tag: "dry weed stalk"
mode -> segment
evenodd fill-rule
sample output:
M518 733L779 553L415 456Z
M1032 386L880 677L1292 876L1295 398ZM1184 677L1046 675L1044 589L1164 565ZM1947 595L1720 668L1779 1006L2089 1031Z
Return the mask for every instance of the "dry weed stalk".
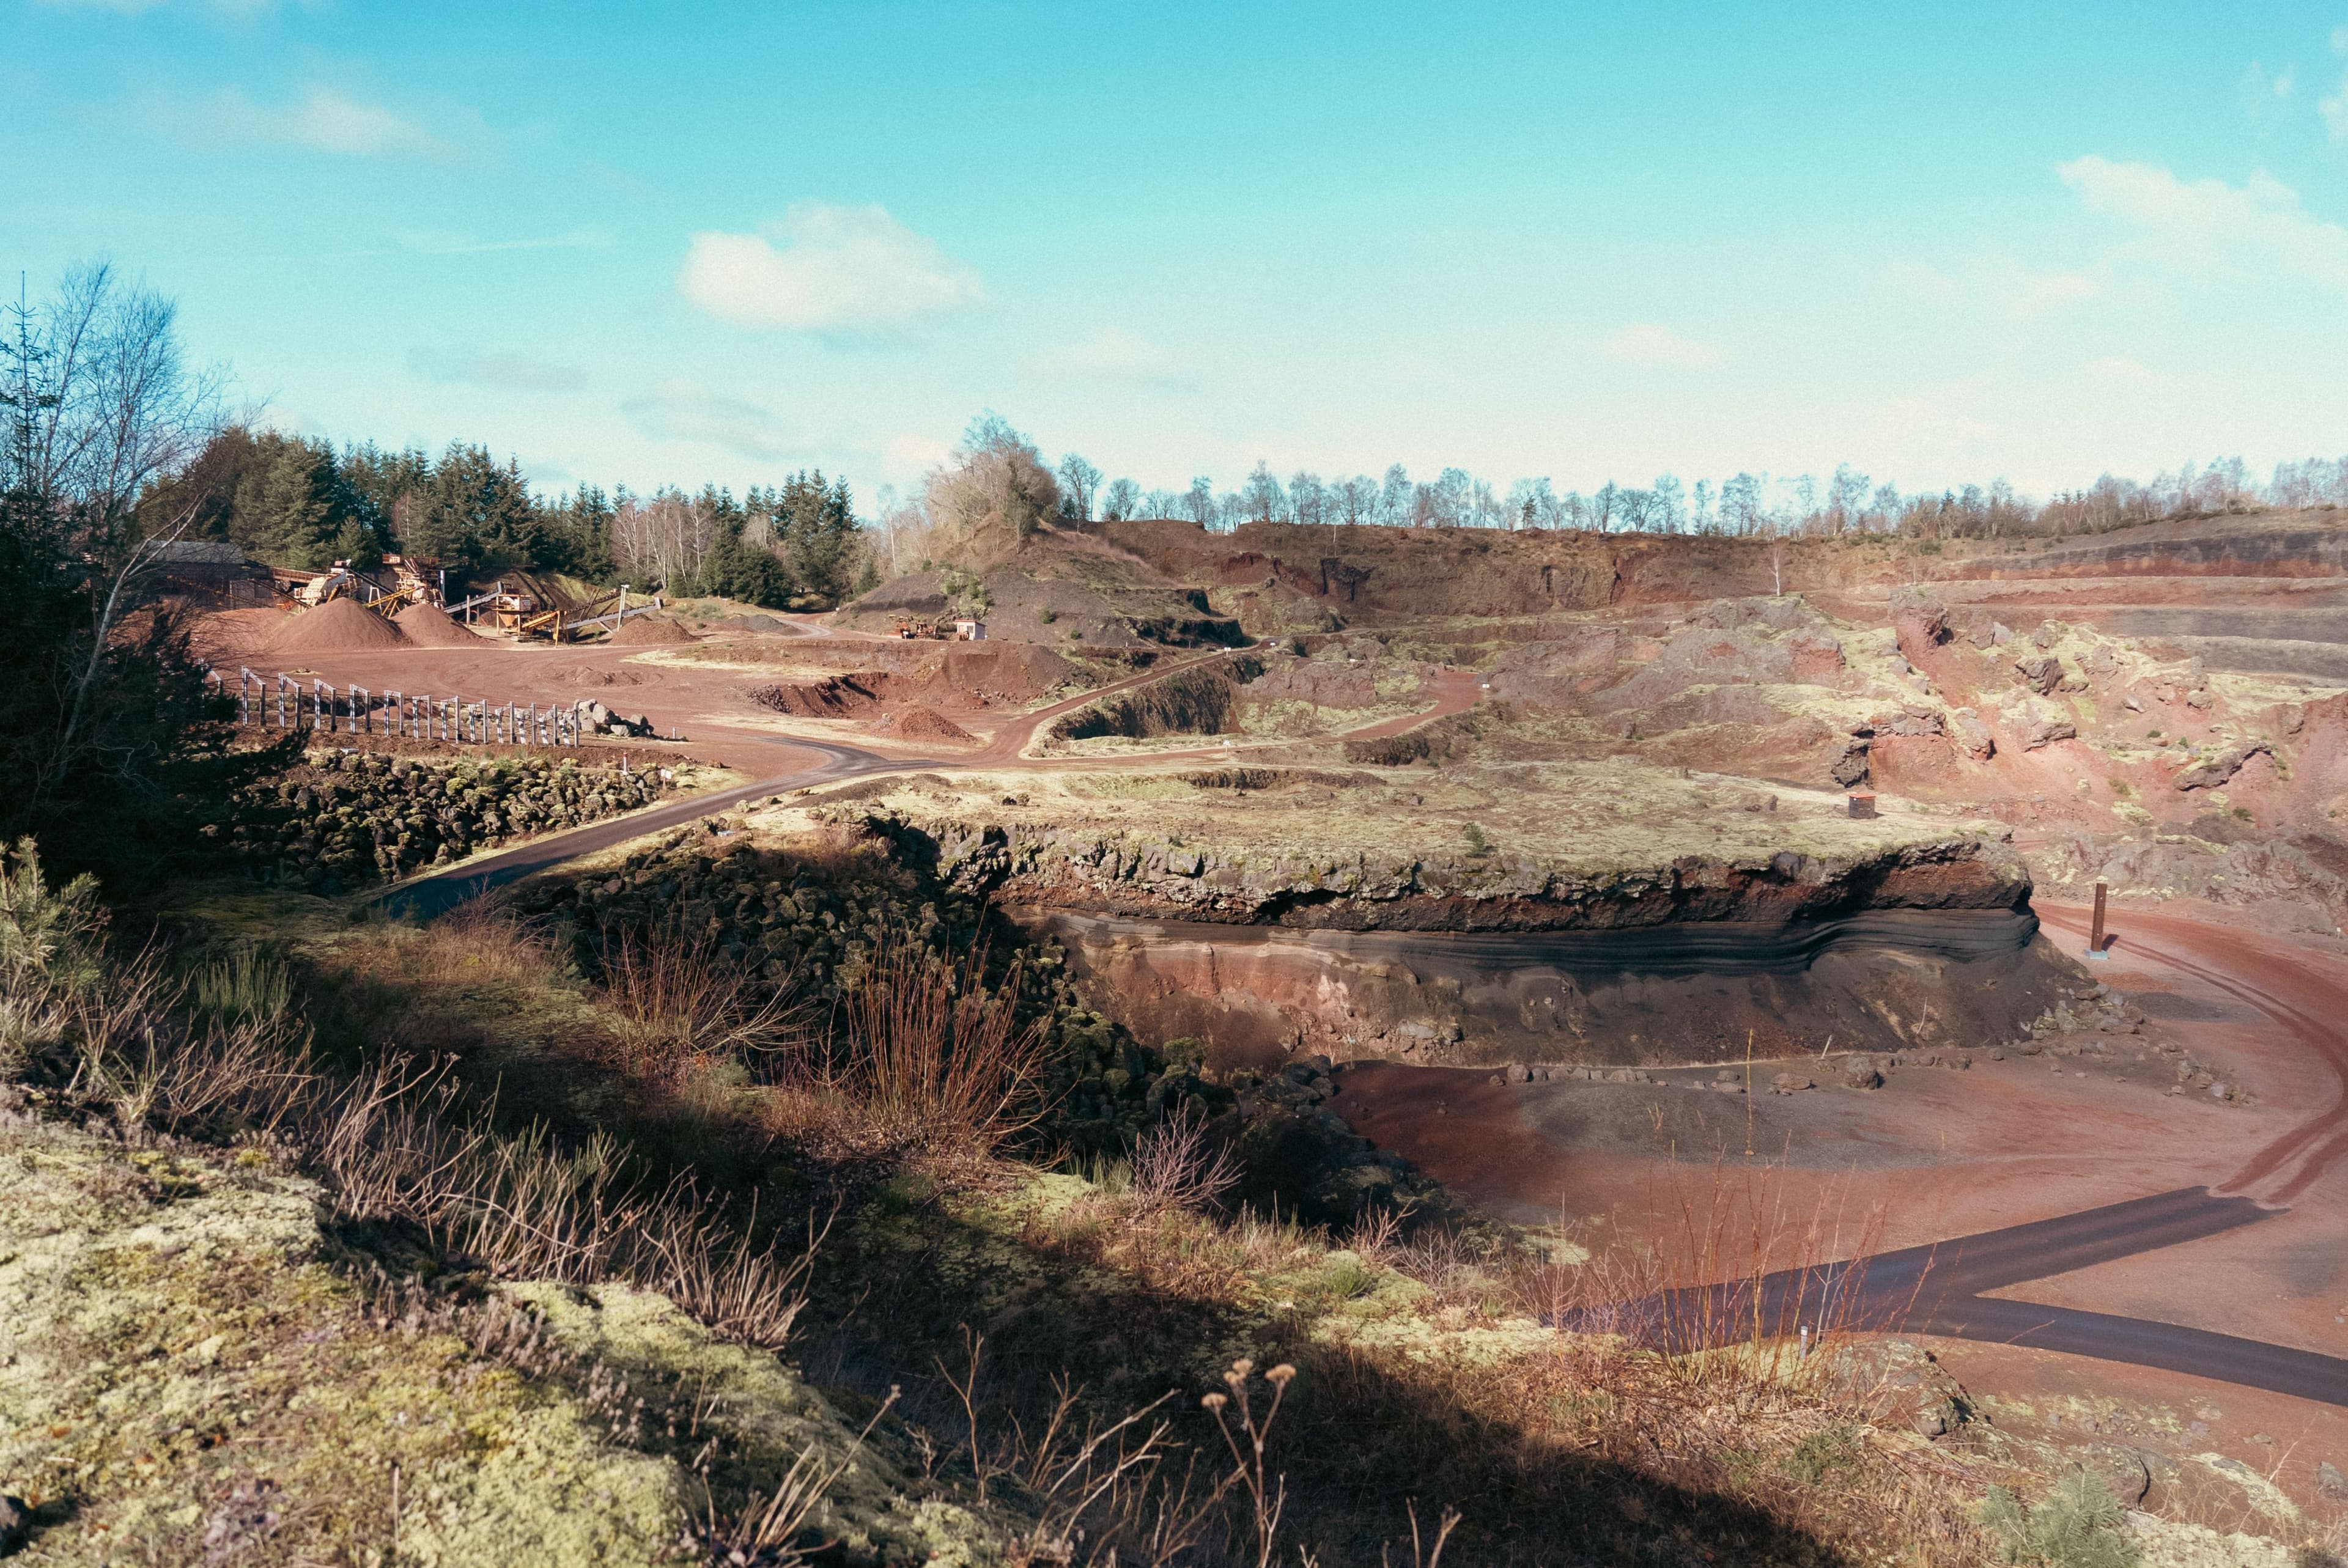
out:
M1231 1146L1210 1139L1207 1119L1183 1108L1143 1134L1136 1143L1129 1164L1128 1191L1138 1210L1145 1214L1172 1210L1203 1211L1219 1206L1241 1180L1242 1172Z
M1015 1011L1019 978L1016 965L997 989L984 985L983 952L954 964L942 961L907 940L883 947L842 1002L825 1083L843 1093L904 1147L949 1157L984 1157L1038 1122L1046 1108L1041 1089L1049 1047L1039 1024L1020 1025Z
M1425 1541L1414 1498L1406 1502L1410 1522L1413 1568L1437 1568L1449 1537L1463 1517L1457 1511L1447 1505L1442 1511L1432 1542ZM1387 1545L1381 1543L1381 1564L1390 1568L1390 1559Z
M1260 1419L1252 1411L1249 1383L1254 1363L1244 1357L1235 1361L1222 1378L1230 1393L1209 1393L1200 1401L1212 1417L1232 1456L1234 1478L1244 1490L1252 1507L1257 1549L1257 1568L1269 1568L1277 1549L1278 1528L1287 1498L1284 1475L1266 1476L1265 1445L1295 1368L1282 1362L1263 1374L1272 1391L1271 1401ZM1235 1404L1236 1415L1226 1414Z
M603 998L619 1021L613 1032L623 1071L673 1080L684 1077L695 1066L720 1058L764 1055L789 1050L797 1041L789 987L761 985L738 969L720 962L711 944L691 942L673 934L644 938L620 931L607 934L603 950Z
M829 1468L819 1465L814 1447L803 1450L771 1494L752 1497L733 1520L721 1519L705 1484L703 1517L687 1532L683 1545L715 1568L791 1568L838 1543L830 1541L807 1550L798 1543L833 1485L855 1464L870 1432L897 1400L898 1392L893 1387L845 1453Z

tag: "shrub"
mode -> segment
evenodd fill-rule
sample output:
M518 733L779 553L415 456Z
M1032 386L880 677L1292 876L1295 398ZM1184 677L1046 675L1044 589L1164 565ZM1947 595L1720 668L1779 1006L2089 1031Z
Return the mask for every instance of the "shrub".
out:
M2122 1511L2099 1477L2080 1470L2065 1478L2046 1498L2034 1508L2005 1488L1993 1486L1981 1513L1982 1522L1998 1538L2003 1561L2012 1563L2043 1564L2044 1568L2132 1568L2138 1561L2137 1549L2118 1532Z

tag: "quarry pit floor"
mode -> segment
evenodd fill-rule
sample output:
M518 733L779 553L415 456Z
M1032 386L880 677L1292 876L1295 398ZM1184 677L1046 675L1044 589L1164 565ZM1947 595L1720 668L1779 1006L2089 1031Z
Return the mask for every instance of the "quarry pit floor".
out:
M2348 1356L2348 962L2327 948L2226 923L2199 907L2116 910L2111 954L2092 969L2193 1055L2246 1093L2237 1103L2172 1092L2169 1061L2123 1038L2115 1059L1976 1052L1972 1068L1899 1067L1872 1092L1837 1087L1831 1063L1755 1062L1752 1095L1698 1091L1720 1068L1657 1073L1654 1085L1566 1081L1497 1086L1479 1070L1360 1063L1341 1071L1334 1104L1354 1128L1504 1219L1561 1227L1580 1245L1647 1259L1662 1278L1699 1278L1890 1252L2194 1187L2257 1201L2269 1217L2212 1235L2072 1269L2049 1255L2047 1275L1985 1295L2207 1330L2333 1357ZM1993 1385L2055 1387L2065 1358L2009 1346L1967 1345L1951 1354ZM2085 910L2040 903L2049 936L2073 951L2085 948ZM2175 1390L2199 1380L2136 1368L2130 1384ZM1821 1086L1787 1095L1770 1092L1772 1078L1791 1069ZM2232 1402L2264 1409L2275 1397L2235 1389Z

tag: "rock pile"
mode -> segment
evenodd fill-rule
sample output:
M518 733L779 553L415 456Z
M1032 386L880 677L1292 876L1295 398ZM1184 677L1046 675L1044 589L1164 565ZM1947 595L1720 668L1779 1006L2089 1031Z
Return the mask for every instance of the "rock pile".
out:
M654 724L649 717L640 714L632 718L624 717L599 700L582 698L574 706L583 730L592 733L651 737L656 733Z
M543 758L423 761L380 753L320 753L234 804L227 840L269 879L328 895L456 860L516 837L575 825L648 804L658 797L665 783L660 772L582 768L572 761Z

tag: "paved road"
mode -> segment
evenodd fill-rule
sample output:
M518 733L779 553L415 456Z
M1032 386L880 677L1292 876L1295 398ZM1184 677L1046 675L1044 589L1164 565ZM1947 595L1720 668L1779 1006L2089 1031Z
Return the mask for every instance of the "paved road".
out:
M2338 1009L2335 985L2293 962L2276 944L2178 917L2132 912L2115 920L2118 943L2175 966L2260 1012L2330 1069L2336 1084L2330 1101L2265 1147L2217 1187L2187 1188L1846 1263L1774 1272L1760 1280L1682 1289L1606 1310L1607 1320L1660 1348L1691 1349L1744 1340L1755 1332L1791 1336L1802 1323L1867 1331L1923 1333L2052 1350L2168 1370L2348 1407L2348 1359L2172 1324L1993 1296L1992 1292L2204 1238L2271 1217L2348 1155L2348 1021L2327 1021ZM2084 939L2088 917L2083 910L2041 907L2049 929Z
M574 858L705 817L760 796L850 779L869 774L934 765L922 759L885 758L860 749L811 741L793 741L790 745L822 757L817 764L728 790L673 800L638 812L533 839L519 847L396 886L376 900L389 913L429 919L470 898Z
M1982 1294L2209 1236L2266 1219L2278 1211L2197 1186L1846 1263L1775 1272L1758 1282L1678 1290L1590 1317L1663 1349L1690 1350L1747 1340L1757 1328L1766 1337L1790 1337L1804 1324L1844 1331L1928 1334L2040 1348L2163 1369L2348 1407L2348 1359L2158 1321L2054 1307Z

